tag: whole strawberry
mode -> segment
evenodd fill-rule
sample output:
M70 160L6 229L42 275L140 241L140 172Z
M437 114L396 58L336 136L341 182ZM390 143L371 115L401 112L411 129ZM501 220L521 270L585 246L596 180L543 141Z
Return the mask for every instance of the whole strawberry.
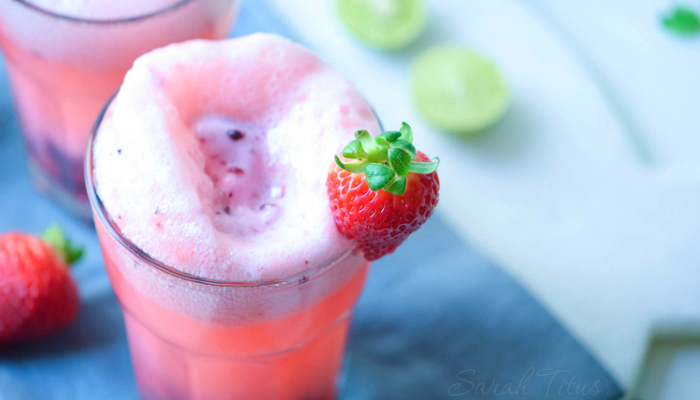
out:
M82 250L75 250L66 239L58 227L51 227L46 233L43 240L34 236L21 233L7 233L0 236L0 346L9 343L29 341L43 337L66 326L76 318L79 310L79 297L76 285L68 271L68 266L82 255Z
M337 156L328 173L327 188L331 207L338 229L349 238L355 240L367 260L374 260L390 253L429 218L438 202L439 194L439 180L436 171L439 160L431 161L425 154L416 151L412 143L414 136L409 125L403 123L400 131L385 132L374 138L365 130L356 132L356 138L342 150L344 162Z

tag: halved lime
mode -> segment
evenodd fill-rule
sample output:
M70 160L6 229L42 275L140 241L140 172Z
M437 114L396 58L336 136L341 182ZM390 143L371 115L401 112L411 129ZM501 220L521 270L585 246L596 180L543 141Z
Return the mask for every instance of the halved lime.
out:
M393 50L402 48L414 41L424 30L427 20L427 12L421 0L337 0L337 7L340 18L350 31L366 44L379 49Z
M510 96L507 83L496 65L490 60L476 51L457 45L447 45L430 49L422 53L412 62L410 76L411 88L414 100L418 108L430 122L442 130L460 134L469 134L483 130L502 116L508 105Z

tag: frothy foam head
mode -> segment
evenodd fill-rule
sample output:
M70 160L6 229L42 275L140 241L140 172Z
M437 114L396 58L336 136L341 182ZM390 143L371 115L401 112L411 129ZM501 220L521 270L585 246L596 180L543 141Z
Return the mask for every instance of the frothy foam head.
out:
M155 50L137 59L101 124L93 146L94 172L98 195L123 235L157 260L186 273L209 279L250 282L284 279L325 264L353 249L353 244L337 231L328 203L325 185L327 171L335 153L351 140L356 129L367 129L377 135L380 126L372 110L352 84L305 48L275 35L259 34L220 42L192 41Z

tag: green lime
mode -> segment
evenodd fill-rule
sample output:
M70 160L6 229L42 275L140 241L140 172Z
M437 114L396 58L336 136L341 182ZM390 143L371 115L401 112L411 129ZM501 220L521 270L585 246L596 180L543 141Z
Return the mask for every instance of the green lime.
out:
M414 100L418 108L430 122L442 130L459 134L468 134L480 131L492 124L505 112L509 102L509 90L504 78L498 68L492 61L475 51L456 45L448 45L432 48L422 53L412 62L410 76L411 88Z
M337 0L337 7L340 18L350 31L366 44L375 48L390 50L400 49L414 41L424 30L427 20L427 11L421 0Z

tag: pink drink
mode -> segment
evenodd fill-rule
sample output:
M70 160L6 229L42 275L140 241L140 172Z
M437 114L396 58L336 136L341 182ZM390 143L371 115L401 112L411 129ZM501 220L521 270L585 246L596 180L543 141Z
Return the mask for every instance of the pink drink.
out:
M335 227L325 188L326 173L334 155L352 138L355 130L367 128L376 134L380 127L369 105L349 82L306 49L274 35L260 34L223 42L192 41L159 49L140 57L128 73L119 92L97 123L87 159L88 187L107 270L123 310L137 383L143 400L334 399L351 311L364 283L369 263Z
M85 218L90 216L83 175L83 158L90 129L103 104L118 88L127 70L138 56L152 49L174 42L195 38L222 38L226 36L236 12L237 0L123 0L115 1L79 0L7 0L0 2L0 46L5 56L18 113L29 155L29 164L35 184L73 212Z

